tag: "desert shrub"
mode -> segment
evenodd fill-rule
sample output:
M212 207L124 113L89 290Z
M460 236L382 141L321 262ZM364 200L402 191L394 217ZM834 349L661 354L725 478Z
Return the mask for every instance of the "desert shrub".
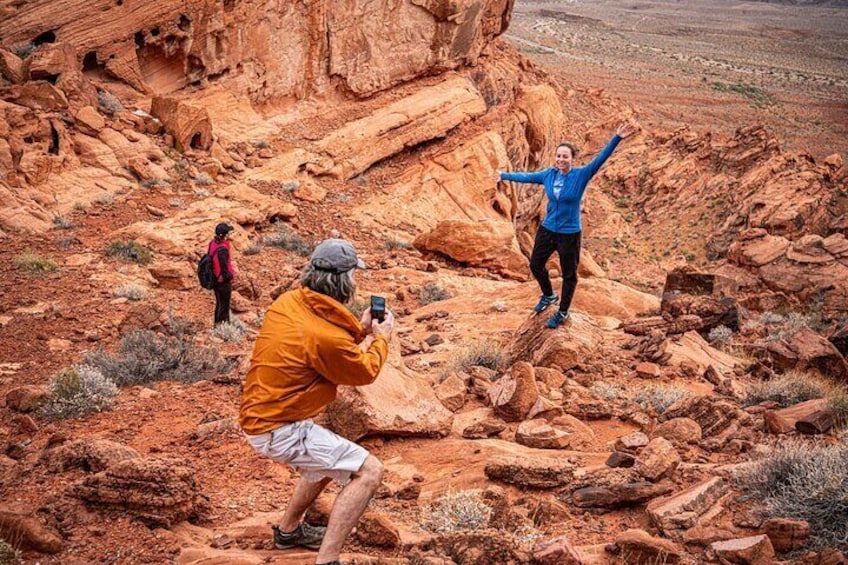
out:
M101 110L110 115L112 115L123 110L124 109L119 99L109 92L104 90L98 90L98 105Z
M166 180L157 178L150 178L152 179L147 179L141 182L140 186L144 188L161 187L170 187L171 183Z
M832 547L844 550L848 549L848 444L844 440L832 445L812 445L801 442L784 443L769 455L736 473L735 480L752 498L764 504L768 516L806 520L811 526L811 546L815 548Z
M102 373L120 386L142 384L156 381L169 380L184 382L192 382L204 379L211 374L221 374L231 369L231 364L220 357L216 349L196 344L194 339L185 335L179 337L158 335L148 330L139 330L124 336L117 353L113 355L99 349L85 356L85 362L100 369Z
M113 291L113 297L118 298L126 298L133 301L139 301L144 299L146 295L146 291L144 288L134 284L129 283L116 287Z
M141 265L145 265L151 262L153 257L152 252L145 247L133 240L123 241L117 240L110 243L106 249L107 256L129 262L134 262Z
M96 196L93 200L93 202L100 205L107 206L114 204L115 200L115 194L111 192L102 192Z
M255 140L251 143L255 148L260 149L270 148L270 146L271 146L269 142L265 140Z
M642 387L635 391L632 400L644 410L649 410L653 409L657 414L662 414L672 405L682 399L691 395L691 392L683 388L659 384Z
M385 242L384 246L385 250L389 251L398 250L405 250L411 248L411 244L405 241L397 240L399 239L390 238Z
M459 350L451 366L454 371L460 372L469 370L472 366L482 366L497 371L507 363L506 355L501 345L495 341L490 339L483 339L471 343Z
M25 59L35 50L37 46L31 42L27 42L29 43L13 46L10 50L21 59Z
M49 419L62 419L79 417L92 412L100 412L111 408L118 390L114 382L104 376L99 369L87 365L68 368L54 376L51 382L49 397L41 409L42 415Z
M733 336L733 331L725 325L720 325L711 329L708 335L708 341L712 344L720 346L729 343L729 342Z
M216 324L213 330L213 335L227 342L240 342L247 332L247 328L243 322L237 318L233 318L230 322L225 322Z
M167 315L166 326L168 334L173 337L190 339L199 331L199 324L193 319L177 315L169 308Z
M58 215L60 216L54 216L53 220L53 224L54 228L59 229L68 230L73 228L73 224L71 220L65 216Z
M258 254L262 251L263 247L261 240L257 240L250 243L242 252L245 255L254 255Z
M836 386L828 397L828 407L833 413L835 427L840 428L844 428L848 427L848 390L843 386Z
M419 301L423 306L431 303L448 299L452 297L452 294L447 290L432 282L429 282L421 287L418 297Z
M280 190L284 192L290 193L296 191L300 186L300 182L296 180L290 180L286 181L280 181Z
M18 268L30 274L34 274L38 275L56 271L59 265L52 259L47 257L43 257L32 252L27 251L17 256L13 260L13 264Z
M275 223L275 232L271 234L265 235L262 239L262 243L289 251L293 251L304 257L309 256L313 250L313 245L304 239L294 230L282 222Z
M0 565L17 565L22 563L20 552L14 548L11 544L0 538Z
M452 532L466 530L477 530L486 528L493 509L484 501L480 492L475 490L464 490L455 492L448 492L422 508L420 518L421 526L425 529L432 532Z
M827 398L834 390L834 384L812 373L802 371L792 370L768 380L750 384L747 389L746 405L752 405L767 401L776 401L782 407L817 398Z
M195 184L199 186L208 186L214 184L214 179L208 174L204 172L200 172L194 180Z
M620 385L612 383L596 382L589 387L589 392L596 398L603 400L613 400L617 399L628 398L629 395L626 389Z

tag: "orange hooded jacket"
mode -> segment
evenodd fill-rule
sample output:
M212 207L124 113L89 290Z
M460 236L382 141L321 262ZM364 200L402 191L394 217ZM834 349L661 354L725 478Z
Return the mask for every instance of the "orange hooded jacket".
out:
M359 321L338 301L307 288L287 292L276 299L267 313L257 338L243 390L239 422L245 433L255 435L269 432L284 424L310 418L321 412L336 396L337 385L363 386L374 382L388 357L388 344L382 336L376 337L367 350L363 351L358 345L366 335Z

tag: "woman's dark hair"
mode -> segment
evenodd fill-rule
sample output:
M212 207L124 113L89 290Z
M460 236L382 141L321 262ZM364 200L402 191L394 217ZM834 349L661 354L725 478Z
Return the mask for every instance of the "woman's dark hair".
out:
M562 147L567 147L571 150L572 156L572 157L576 157L578 155L579 151L578 149L573 143L569 142L562 142L557 146L557 150Z

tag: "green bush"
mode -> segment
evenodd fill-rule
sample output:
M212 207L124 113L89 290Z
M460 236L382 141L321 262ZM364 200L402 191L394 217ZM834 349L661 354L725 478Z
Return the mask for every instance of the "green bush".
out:
M171 380L182 382L193 382L204 379L213 374L222 374L232 369L232 364L219 356L217 349L196 344L194 338L187 335L175 336L160 336L149 330L140 330L126 335L122 340L117 354L112 355L100 349L85 356L85 363L95 366L106 376L120 386L143 384L156 381Z
M110 243L106 249L107 256L129 262L134 262L141 265L145 265L151 262L153 258L152 252L145 247L133 240L123 241L118 240Z
M38 275L56 271L59 265L51 258L43 257L28 251L16 256L13 260L13 264L18 268L30 274Z
M105 377L98 369L85 365L68 368L54 376L51 382L49 397L40 410L43 416L52 420L80 417L93 412L101 412L111 408L115 397L118 393L118 389L114 382Z

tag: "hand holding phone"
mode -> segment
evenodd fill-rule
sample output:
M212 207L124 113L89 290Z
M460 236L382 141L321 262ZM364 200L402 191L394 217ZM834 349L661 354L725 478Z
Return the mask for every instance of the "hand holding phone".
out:
M370 305L372 319L378 321L379 323L383 323L385 319L386 313L386 302L385 298L380 296L372 295L371 298L371 307Z

